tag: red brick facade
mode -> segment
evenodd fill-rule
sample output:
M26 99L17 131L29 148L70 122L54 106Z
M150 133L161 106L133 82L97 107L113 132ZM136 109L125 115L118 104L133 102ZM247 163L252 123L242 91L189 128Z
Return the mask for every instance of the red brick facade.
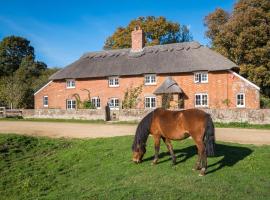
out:
M243 94L244 98L244 108L251 108L255 109L259 108L259 88L253 84L231 71L218 71L214 72L208 72L208 83L194 83L194 73L164 74L160 75L156 75L156 85L144 85L144 76L119 76L119 87L109 87L108 78L99 78L79 79L75 80L75 88L68 89L66 86L66 80L53 81L45 86L35 94L35 109L39 109L48 108L53 109L55 108L66 109L66 99L72 99L72 95L76 93L80 96L81 100L86 100L88 94L81 89L88 89L91 93L91 97L100 97L101 108L104 108L110 98L117 98L120 100L120 104L124 97L124 94L127 88L131 86L135 87L143 84L143 90L137 108L144 108L144 101L146 96L154 96L154 91L162 84L166 77L171 76L178 84L185 94L184 103L184 108L195 108L195 95L200 93L208 95L208 103L207 107L212 108L237 108L237 94ZM48 96L48 106L44 108L43 101L43 96ZM161 98L159 95L156 99L157 103L157 107L161 105Z

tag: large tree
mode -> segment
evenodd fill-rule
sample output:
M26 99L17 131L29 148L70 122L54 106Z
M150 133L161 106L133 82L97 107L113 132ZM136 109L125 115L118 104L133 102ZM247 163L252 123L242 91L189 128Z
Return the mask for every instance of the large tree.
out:
M146 17L140 17L131 21L127 27L121 27L117 28L113 35L108 37L105 42L104 49L112 49L127 48L131 47L131 33L136 26L140 26L145 32L145 37L146 45L153 45L173 43L178 42L182 42L191 41L192 37L188 27L184 25L182 26L178 23L169 21L164 17L159 17L150 16Z
M206 36L211 39L213 49L214 49L230 59L240 66L240 74L247 78L261 87L264 93L270 95L269 87L270 88L270 0L240 0L235 5L231 14L219 8L205 17L205 24L208 29L206 33Z
M23 58L27 56L30 56L34 58L34 48L30 45L30 41L24 38L15 36L11 36L4 38L0 43L0 77L2 76L9 75L14 72L18 69Z
M3 39L0 43L0 102L0 106L4 106L16 108L33 108L34 104L34 92L47 82L50 75L57 71L57 69L48 69L46 64L42 62L35 60L34 49L30 44L28 40L24 38L14 36L10 36Z

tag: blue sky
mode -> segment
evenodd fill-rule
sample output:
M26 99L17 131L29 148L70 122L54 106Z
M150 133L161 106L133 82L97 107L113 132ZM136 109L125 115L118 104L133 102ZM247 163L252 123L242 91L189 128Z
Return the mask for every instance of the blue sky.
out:
M141 0L123 0L115 1L102 0L96 1L72 0L68 1L60 0L48 0L44 1L30 0L3 0L1 3L0 16L0 40L9 35L16 35L24 37L31 41L31 44L35 49L37 60L43 61L50 67L64 67L77 59L85 52L102 50L105 39L112 34L117 27L127 25L131 19L134 19L140 16L164 16L169 20L183 24L188 25L193 36L194 40L198 41L202 44L209 44L204 35L205 29L203 25L203 20L205 16L219 7L228 11L232 10L235 0L181 0L177 1Z

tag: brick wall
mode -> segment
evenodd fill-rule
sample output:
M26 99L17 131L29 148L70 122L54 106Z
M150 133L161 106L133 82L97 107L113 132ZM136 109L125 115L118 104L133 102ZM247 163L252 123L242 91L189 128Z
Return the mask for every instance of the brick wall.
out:
M157 75L157 84L153 85L143 86L143 90L137 108L144 108L144 98L147 96L153 96L153 92L158 88L169 75L175 80L185 93L184 108L193 108L195 104L194 102L196 93L208 93L209 103L209 108L236 108L236 95L241 92L245 94L245 108L259 109L259 92L255 87L228 71L222 71L218 72L208 72L208 83L194 83L194 74L192 73L171 74L163 75ZM80 94L81 100L87 100L87 92L81 90L84 89L89 89L91 93L91 97L99 97L101 100L101 107L104 108L110 98L114 97L123 100L126 89L131 86L135 87L144 83L144 76L130 76L128 77L120 77L119 82L119 87L109 87L107 78L80 79L76 80L76 88L71 89L67 89L65 80L57 81L52 82L35 95L35 109L43 109L43 96L48 96L49 100L49 104L48 108L53 109L66 109L66 99L71 99L74 93ZM157 101L157 105L161 106L161 99L158 95Z

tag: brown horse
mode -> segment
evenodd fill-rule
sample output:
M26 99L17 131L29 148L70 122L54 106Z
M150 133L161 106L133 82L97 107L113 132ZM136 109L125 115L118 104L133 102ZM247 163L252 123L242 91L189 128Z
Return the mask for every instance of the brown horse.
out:
M214 156L215 150L215 135L213 122L210 115L201 110L197 109L189 109L181 111L171 111L159 108L146 115L143 119L142 119L137 128L134 140L132 147L133 153L133 161L137 163L141 162L144 155L146 151L146 142L150 133L153 136L155 149L155 154L153 164L156 164L158 161L158 157L160 146L160 138L164 141L170 153L172 158L173 164L176 164L176 158L174 154L172 145L170 140L181 140L191 136L193 140L194 140L198 150L198 159L195 165L194 170L200 170L200 174L201 176L205 175L207 166L207 156Z

